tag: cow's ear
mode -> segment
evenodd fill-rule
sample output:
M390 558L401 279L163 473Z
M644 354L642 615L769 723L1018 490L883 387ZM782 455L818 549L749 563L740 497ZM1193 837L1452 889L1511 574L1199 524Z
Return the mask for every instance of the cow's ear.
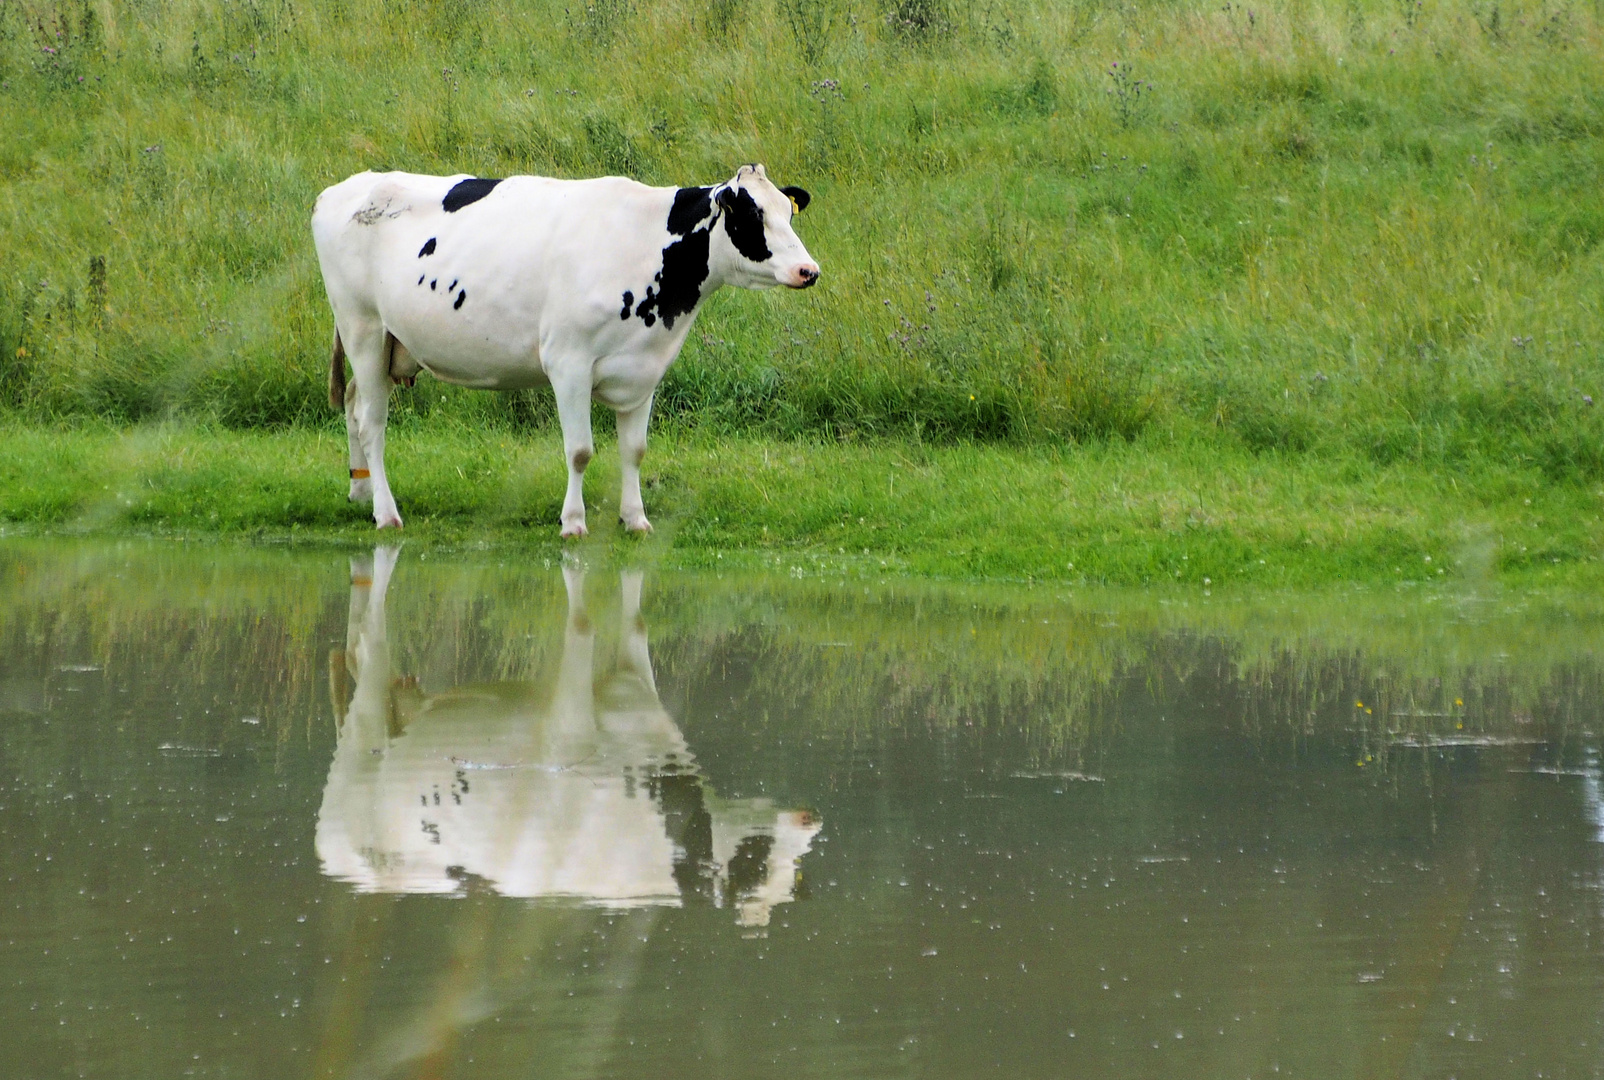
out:
M733 187L727 186L719 189L715 199L716 203L721 210L730 211L734 208L736 201L736 193Z
M806 209L811 200L811 196L805 189L794 186L781 187L782 193L788 196L792 203L794 211L798 213Z

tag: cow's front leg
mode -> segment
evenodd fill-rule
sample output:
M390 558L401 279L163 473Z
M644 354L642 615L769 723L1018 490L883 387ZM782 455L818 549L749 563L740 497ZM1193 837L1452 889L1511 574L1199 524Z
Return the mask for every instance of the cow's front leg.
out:
M586 574L583 565L576 561L566 561L563 570L568 609L563 645L551 707L551 722L546 728L547 746L543 749L548 760L553 760L552 755L565 756L585 749L595 737L594 628L587 609L584 590ZM571 761L585 754L580 752Z
M586 516L583 494L583 475L594 453L591 426L591 374L587 363L582 371L551 373L551 377L564 443L565 456L568 468L568 484L561 515L561 536L565 538L587 536Z
M632 674L655 696L657 692L650 657L646 623L640 611L643 575L638 569L620 573L620 633L619 668Z
M646 453L648 424L653 399L649 394L644 402L633 409L617 411L617 428L621 463L622 485L619 512L621 521L627 531L643 533L653 531L645 513L640 485L640 466Z

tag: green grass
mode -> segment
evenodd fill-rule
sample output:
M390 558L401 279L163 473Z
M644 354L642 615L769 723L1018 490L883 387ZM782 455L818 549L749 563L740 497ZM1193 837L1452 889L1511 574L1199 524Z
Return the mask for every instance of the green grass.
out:
M660 393L660 416L714 433L831 440L883 436L1061 446L1185 428L1215 450L1537 469L1555 481L1604 477L1604 347L1604 35L1597 5L1529 0L1473 4L1319 0L1243 5L1002 0L506 0L0 0L0 407L38 421L75 415L135 422L179 414L240 429L327 423L322 386L330 326L306 223L317 190L361 168L634 176L656 183L714 182L750 159L817 194L801 229L825 271L822 286L803 295L719 294ZM462 393L427 381L397 397L400 423L437 417L531 429L550 424L546 396Z
M361 168L634 176L655 183L714 182L752 159L816 195L800 226L825 278L806 294L719 293L660 390L648 504L672 559L961 576L1277 584L1485 575L1592 580L1604 463L1604 117L1604 24L1598 6L1531 0L1475 4L1273 0L1265 5L954 0L382 0L0 0L0 520L35 529L366 537L364 516L340 499L341 433L323 398L330 325L307 225L319 189ZM394 397L392 469L410 537L548 546L561 488L549 394L464 392L425 379ZM615 473L605 453L588 487L609 524Z
M644 541L623 535L616 525L616 448L604 445L586 480L592 538L565 545L556 536L564 479L560 437L553 430L524 434L444 424L399 430L390 444L392 479L407 525L398 538L428 547L493 546L547 560L566 550L604 557L646 558L666 566L771 569L798 576L909 574L953 578L1166 585L1182 590L1425 582L1599 584L1603 492L1596 485L1554 484L1534 468L1487 467L1450 474L1406 462L1383 466L1360 454L1343 459L1222 450L1212 443L1157 436L1071 448L919 444L897 440L851 443L720 436L673 429L656 437L644 467L647 507L658 532ZM151 535L372 543L377 538L366 509L346 502L343 435L313 430L246 432L186 426L46 428L0 425L0 518L9 533Z

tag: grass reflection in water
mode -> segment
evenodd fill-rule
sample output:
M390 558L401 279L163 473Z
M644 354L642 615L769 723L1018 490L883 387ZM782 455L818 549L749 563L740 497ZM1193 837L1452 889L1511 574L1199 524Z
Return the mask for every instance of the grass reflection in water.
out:
M1595 937L1600 927L1599 608L1590 598L1389 592L1229 597L1191 606L1130 594L821 582L512 566L468 559L146 545L0 545L0 835L0 1034L35 1074L324 1076L721 1075L1014 1072L1023 1075L1493 1075L1591 1072L1598 1064Z

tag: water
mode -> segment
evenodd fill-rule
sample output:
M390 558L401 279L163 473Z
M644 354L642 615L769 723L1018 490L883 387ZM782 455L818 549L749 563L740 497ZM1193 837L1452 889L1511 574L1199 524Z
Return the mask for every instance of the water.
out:
M0 546L0 1036L7 1077L1062 1076L1564 1077L1604 1074L1604 816L1600 793L1600 611L1592 602L1415 592L1240 598L685 575L385 550L363 554L12 541Z

